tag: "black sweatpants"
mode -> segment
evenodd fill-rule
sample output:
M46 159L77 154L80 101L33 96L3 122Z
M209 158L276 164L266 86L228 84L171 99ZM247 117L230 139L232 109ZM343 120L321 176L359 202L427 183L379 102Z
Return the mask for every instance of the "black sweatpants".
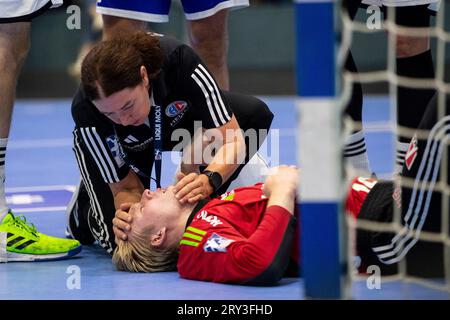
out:
M414 276L425 277L442 277L444 273L444 253L445 247L441 241L433 241L418 238L426 232L429 235L438 235L443 231L448 233L450 228L449 217L450 198L448 194L450 178L450 174L448 162L450 137L450 100L443 106L441 111L438 107L438 99L436 94L429 104L417 131L409 147L401 175L400 183L386 182L378 182L368 195L362 206L358 219L362 219L381 222L392 222L396 206L401 214L402 230L395 233L358 230L357 239L357 249L362 259L364 266L379 265L384 274L392 274L398 272L398 264L401 260L406 258L407 273ZM445 216L448 225L441 225Z

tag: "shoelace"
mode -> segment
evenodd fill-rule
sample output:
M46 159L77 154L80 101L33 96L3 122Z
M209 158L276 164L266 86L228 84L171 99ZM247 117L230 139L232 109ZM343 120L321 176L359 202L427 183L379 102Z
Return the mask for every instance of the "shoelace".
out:
M18 216L13 216L15 215L11 213L15 225L24 230L30 232L34 235L36 236L37 234L37 229L33 223L30 223L26 221L26 217L22 215Z

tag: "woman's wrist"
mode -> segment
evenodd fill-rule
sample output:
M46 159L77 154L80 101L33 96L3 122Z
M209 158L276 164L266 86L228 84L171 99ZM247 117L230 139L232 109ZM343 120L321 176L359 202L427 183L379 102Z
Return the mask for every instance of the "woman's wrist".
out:
M276 205L280 206L284 208L290 212L292 215L294 211L295 191L291 190L285 188L284 190L281 188L277 188L271 192L270 195L267 206Z

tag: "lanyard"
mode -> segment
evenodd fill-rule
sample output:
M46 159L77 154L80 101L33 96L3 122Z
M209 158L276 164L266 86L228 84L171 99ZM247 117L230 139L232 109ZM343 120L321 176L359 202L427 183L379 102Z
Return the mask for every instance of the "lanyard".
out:
M158 188L161 188L161 178L162 156L162 150L163 146L162 135L163 123L162 118L161 107L156 105L152 106L154 109L154 124L153 128L154 138L154 162L156 179L154 179Z

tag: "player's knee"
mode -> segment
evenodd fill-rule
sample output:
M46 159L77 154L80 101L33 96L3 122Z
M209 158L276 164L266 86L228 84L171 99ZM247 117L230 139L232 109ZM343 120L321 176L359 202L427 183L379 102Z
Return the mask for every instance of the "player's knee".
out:
M222 39L210 37L211 36L202 34L192 35L190 37L191 44L193 48L200 56L206 65L212 70L219 70L227 67L227 45L220 40Z
M274 117L274 115L270 110L268 106L262 101L258 99L258 103L259 107L258 106L259 111L258 111L261 116L261 122L263 126L263 128L270 128L272 122Z
M228 40L226 16L227 17L225 9L214 15L205 19L195 20L190 22L190 30L189 35L191 43L195 48L199 48L201 50L207 50L210 54L219 57L225 56Z
M398 58L404 57L408 57L417 55L429 49L429 44L428 38L424 37L418 37L398 36L396 42L396 53Z
M255 97L252 97L251 101L245 106L247 114L257 115L257 123L258 121L257 127L260 129L269 129L271 125L274 115L269 108L266 103L259 99Z
M29 50L30 46L29 41L24 40L14 45L7 45L0 47L0 68L3 72L14 73L18 72L20 68L25 60Z
M147 22L136 20L106 15L102 15L103 24L103 28L104 38L108 39L115 35L119 33L130 33L135 32L141 30L145 30L147 26Z
M412 43L411 42L408 38L402 37L398 37L396 43L396 47L397 57L405 57L410 56L413 49Z

